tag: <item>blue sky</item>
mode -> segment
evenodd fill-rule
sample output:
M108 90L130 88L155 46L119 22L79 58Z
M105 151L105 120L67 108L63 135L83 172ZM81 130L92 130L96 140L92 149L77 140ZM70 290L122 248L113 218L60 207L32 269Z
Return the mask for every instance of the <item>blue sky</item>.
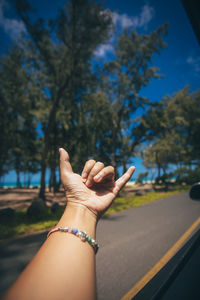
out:
M119 31L126 27L132 27L139 33L149 33L157 28L161 24L169 21L169 30L168 35L163 38L168 45L166 49L162 50L160 55L156 54L153 58L153 65L160 69L160 73L166 76L159 80L153 80L151 84L141 90L140 94L148 98L153 102L158 101L167 94L171 95L184 87L188 84L193 91L199 88L200 78L200 48L188 18L180 0L166 0L168 1L152 0L147 1L137 0L132 1L124 0L117 1L111 0L105 0L104 5L105 9L109 9L112 13L113 20ZM1 40L0 53L3 53L15 37L19 36L20 32L24 30L24 26L17 16L12 6L12 1L4 0L0 0L0 34ZM30 0L31 5L37 9L37 15L45 19L54 18L59 7L63 7L65 0L59 0L55 1L51 0ZM96 54L103 61L112 55L114 37L104 45L102 45L97 49ZM135 178L141 172L145 171L140 160L136 159L134 162L136 166ZM12 171L4 180L11 181L15 180L15 176Z

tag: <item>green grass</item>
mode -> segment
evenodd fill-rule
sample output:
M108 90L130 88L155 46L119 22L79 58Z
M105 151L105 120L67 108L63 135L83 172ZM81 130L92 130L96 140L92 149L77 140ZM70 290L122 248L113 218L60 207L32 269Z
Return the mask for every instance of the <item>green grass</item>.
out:
M31 219L27 217L25 210L19 210L15 212L14 218L11 223L7 220L0 220L0 239L4 239L18 236L24 234L28 234L39 231L44 230L48 230L56 225L64 210L64 207L60 207L56 213L52 213L50 209L46 209L46 213L37 218ZM189 189L188 187L176 187L176 191L162 192L150 192L142 196L118 197L115 200L113 204L106 213L105 215L111 214L127 209L132 208L146 204L160 199L168 197Z
M180 188L174 191L164 192L149 192L142 196L120 197L116 198L113 204L108 210L105 214L106 215L110 214L124 210L132 208L146 204L157 200L171 196L187 190L188 190L188 187L183 187L185 188Z
M23 234L27 234L35 232L42 230L47 230L55 226L56 225L64 210L64 207L60 207L56 213L52 213L50 209L46 209L46 211L44 215L37 218L35 218L29 219L31 218L26 215L26 210L21 210L15 211L15 215L11 223L5 220L1 220L0 223L0 239L4 239L18 236Z

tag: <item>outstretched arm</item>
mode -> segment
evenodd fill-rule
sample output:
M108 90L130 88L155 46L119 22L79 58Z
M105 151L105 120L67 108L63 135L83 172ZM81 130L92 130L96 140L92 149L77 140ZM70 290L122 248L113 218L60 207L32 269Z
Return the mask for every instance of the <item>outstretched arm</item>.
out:
M80 238L67 232L56 231L49 236L36 255L7 293L3 300L28 300L41 300L59 300L63 299L91 300L96 298L95 265L95 255L93 247L87 242L82 242ZM61 179L66 193L67 201L67 205L63 215L55 228L66 227L75 228L81 231L86 231L88 236L95 240L97 222L100 217L108 208L112 203L118 192L130 178L134 171L134 167L132 167L119 179L115 183L114 178L114 169L110 166L105 168L102 163L91 160L86 163L81 176L77 174L73 173L68 154L64 149L60 149L60 161Z

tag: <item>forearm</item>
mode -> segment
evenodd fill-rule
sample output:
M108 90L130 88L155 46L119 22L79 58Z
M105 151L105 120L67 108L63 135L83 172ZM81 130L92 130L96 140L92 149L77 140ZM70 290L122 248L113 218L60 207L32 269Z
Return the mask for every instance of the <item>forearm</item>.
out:
M81 300L85 299L89 300L95 299L96 288L95 277L95 256L93 248L87 242L83 242L76 236L72 234L63 232L56 232L50 235L29 265L24 271L16 282L9 291L5 297L5 300L10 299L21 300L26 299L49 300L74 299ZM66 209L62 217L56 226L77 228L78 230L85 231L94 239L96 231L96 218L88 209L78 205L70 204Z

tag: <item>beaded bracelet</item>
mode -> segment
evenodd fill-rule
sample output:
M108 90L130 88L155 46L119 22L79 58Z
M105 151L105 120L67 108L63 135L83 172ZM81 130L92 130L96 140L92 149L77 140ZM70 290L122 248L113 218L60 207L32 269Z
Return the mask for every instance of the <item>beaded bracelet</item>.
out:
M99 246L97 242L89 236L87 234L85 231L80 231L76 228L64 227L57 227L53 229L48 233L47 238L53 233L58 231L71 233L72 234L80 238L83 242L87 241L93 248L95 253L96 254L99 248Z

